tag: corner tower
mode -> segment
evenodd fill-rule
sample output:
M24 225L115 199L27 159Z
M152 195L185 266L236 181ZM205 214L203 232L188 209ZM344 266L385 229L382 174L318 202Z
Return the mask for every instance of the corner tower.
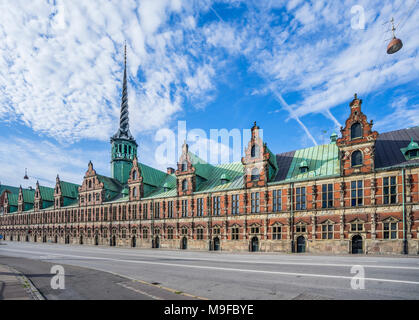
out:
M129 129L128 97L127 88L127 75L126 68L127 64L126 45L125 43L124 58L124 70L120 117L120 125L118 131L110 138L111 146L111 172L112 178L116 179L123 184L127 183L132 166L133 159L137 156L137 144Z

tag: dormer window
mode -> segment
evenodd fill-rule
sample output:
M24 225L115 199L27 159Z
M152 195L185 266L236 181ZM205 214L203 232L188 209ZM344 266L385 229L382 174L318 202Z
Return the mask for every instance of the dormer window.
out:
M356 122L351 127L351 141L352 139L361 138L362 136L362 127L360 123Z
M351 162L352 167L357 166L358 166L362 165L363 161L362 160L362 155L361 151L357 150L352 153Z
M309 171L309 167L306 160L302 160L304 161L301 161L300 166L299 164L300 173L305 173Z
M231 179L230 178L227 174L224 173L222 174L220 179L222 184L224 184L229 183L227 182Z
M257 146L256 144L252 146L251 151L251 157L253 158L257 157L259 153L259 149L258 144Z
M187 164L188 163L184 162L181 164L181 168L182 172L188 171L187 170Z
M188 187L188 183L186 179L182 181L182 191L187 191Z
M406 148L402 148L400 149L401 151L404 155L406 160L416 159L419 158L419 146L417 142L413 141L413 138L411 138L411 140L409 144Z
M163 191L166 192L169 190L169 185L166 181L163 186Z
M254 181L259 180L260 177L259 170L258 168L253 168L251 174L251 180Z
M133 172L133 180L136 180L137 178L137 172L135 169Z

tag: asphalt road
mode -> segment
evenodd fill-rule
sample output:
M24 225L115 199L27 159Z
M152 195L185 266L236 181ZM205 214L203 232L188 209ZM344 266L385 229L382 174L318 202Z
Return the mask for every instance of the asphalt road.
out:
M419 257L350 256L328 256L301 254L234 253L214 252L174 251L158 249L125 248L6 242L0 248L0 264L7 264L7 257L19 257L39 261L35 263L21 262L20 266L12 265L20 271L31 272L38 263L44 263L49 267L36 271L43 275L49 273L51 265L58 264L63 265L68 278L79 276L83 279L70 297L76 298L81 290L80 298L92 298L100 288L93 289L96 283L102 283L99 287L108 283L117 283L135 279L173 289L171 292L164 289L156 293L156 287L144 285L138 291L147 294L134 297L140 299L157 297L161 299L171 299L181 292L208 299L377 299L419 299ZM361 276L359 265L364 272L364 286L362 290L362 280L354 280L353 276ZM361 289L353 289L351 283L361 285ZM61 297L53 297L59 299L67 299L64 293ZM112 299L112 295L97 299ZM350 273L353 266L357 273ZM116 277L107 279L104 275ZM109 287L111 293L114 288ZM81 275L83 269L85 274Z

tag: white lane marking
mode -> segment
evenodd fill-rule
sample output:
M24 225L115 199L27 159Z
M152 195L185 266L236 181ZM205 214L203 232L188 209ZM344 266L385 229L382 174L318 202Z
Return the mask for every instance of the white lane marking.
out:
M301 266L314 266L337 267L351 267L355 264L361 264L366 268L389 269L417 270L419 270L419 267L407 266L397 266L375 265L371 265L365 264L365 262L369 263L372 261L367 261L363 262L354 260L351 264L324 263L319 263L311 262L307 263L303 262L272 261L265 261L243 260L234 260L224 259L220 256L221 259L199 258L195 258L187 257L154 255L150 255L138 253L134 254L127 253L103 251L103 248L100 254L115 255L115 254L128 256L139 257L159 258L164 259L173 259L177 260L179 259L200 261L221 262L237 263L258 264L292 265ZM89 253L100 253L94 250L90 251L88 250L83 250L83 252ZM64 250L75 252L79 252L79 250L70 249L70 248ZM47 249L46 247L41 249Z
M332 275L320 274L298 273L288 272L270 271L258 270L246 269L230 268L220 267L206 266L188 265L182 264L168 263L145 261L131 260L119 259L100 257L84 256L64 254L50 254L61 257L66 257L81 258L89 260L106 260L110 261L132 263L141 264L160 265L174 267L189 268L202 269L219 270L237 272L257 273L272 274L281 275L300 276L315 277L324 278L347 279L353 279L353 276L344 276ZM390 279L370 278L365 278L364 280L372 281L385 282L399 283L412 284L419 285L419 282L415 281L399 280ZM8 251L28 253L32 254L36 253L41 254L44 252L40 252L15 249L2 249Z
M141 290L134 288L131 287L123 283L119 283L117 284L123 287L138 293L151 297L153 299L158 300L162 300L164 299L147 293Z

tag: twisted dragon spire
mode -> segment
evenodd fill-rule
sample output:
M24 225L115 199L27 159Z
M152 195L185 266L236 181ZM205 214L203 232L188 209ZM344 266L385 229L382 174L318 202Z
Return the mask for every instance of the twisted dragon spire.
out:
M124 70L123 83L121 103L120 120L120 126L116 134L111 139L123 139L134 140L134 139L129 129L129 120L128 103L127 80L127 73L126 69L127 65L127 48L125 42L124 53Z

